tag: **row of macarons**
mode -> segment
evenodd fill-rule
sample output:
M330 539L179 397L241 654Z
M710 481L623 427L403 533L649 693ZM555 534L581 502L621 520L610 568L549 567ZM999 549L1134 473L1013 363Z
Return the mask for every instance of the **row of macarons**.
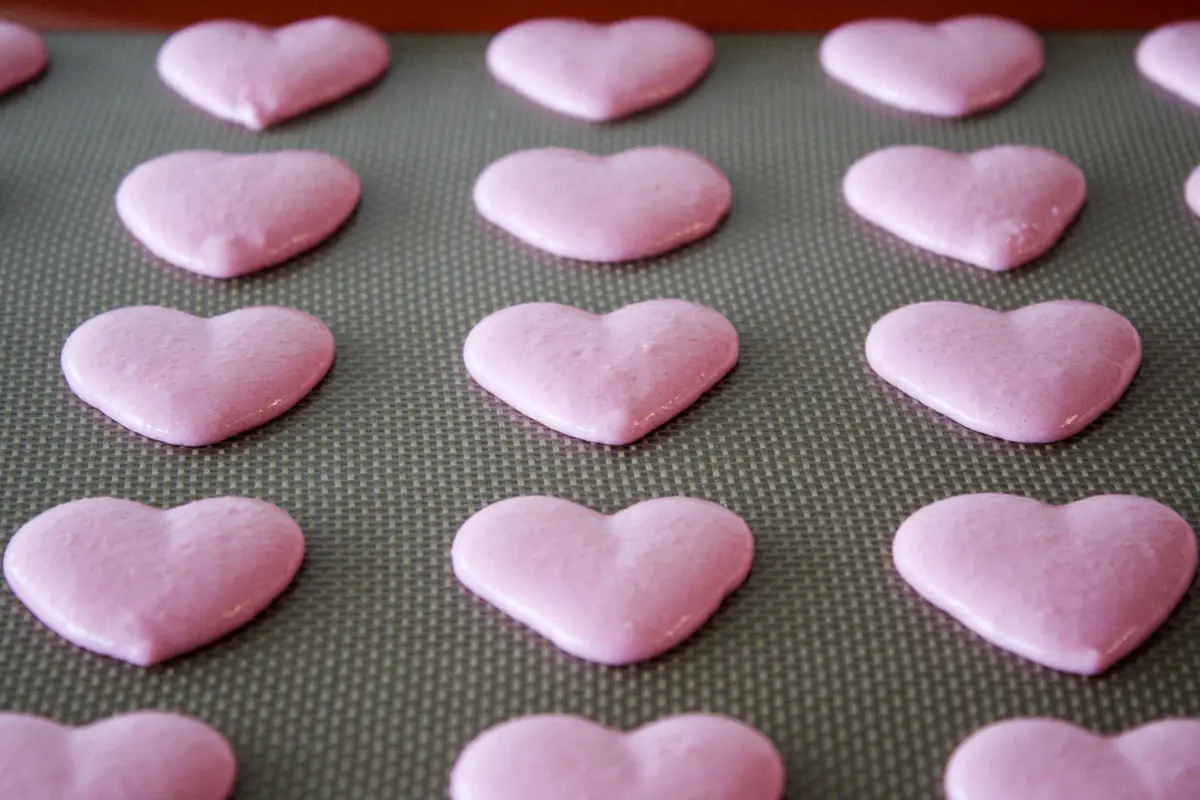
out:
M362 179L352 167L336 157L316 151L286 150L251 154L181 151L154 158L134 168L116 188L116 211L128 230L158 258L214 279L240 277L283 262L320 244L346 223L362 200ZM594 262L625 262L658 256L711 234L731 210L733 186L721 169L698 154L674 147L650 146L603 156L557 147L522 150L500 158L481 172L473 186L474 205L482 217L525 243L560 257ZM1064 156L1041 148L1006 145L963 154L922 146L888 147L855 161L844 176L843 191L848 205L862 217L913 244L948 257L998 272L1018 267L1042 255L1060 239L1085 204L1086 182L1083 172ZM1200 202L1200 169L1188 184L1188 195Z
M117 208L126 224L155 254L178 265L212 277L235 277L276 264L316 245L345 223L359 203L362 182L350 166L319 152L290 151L243 156L185 151L150 160L129 174L117 193ZM480 215L525 242L559 256L593 262L629 261L658 255L710 234L727 214L733 193L722 170L696 154L670 147L643 147L604 157L561 148L526 149L500 159L480 174L473 192ZM1086 198L1084 173L1063 155L1032 146L1001 146L963 155L923 146L888 147L858 160L846 174L842 188L849 206L862 217L913 244L954 259L996 271L1019 267L1046 252L1074 221ZM165 80L205 108L216 102L178 76L223 82L221 96L241 105L214 114L266 124L275 119L267 109L299 109L341 95L387 68L388 45L375 33L345 20L323 17L272 32L235 22L204 23L176 34L164 45L158 61ZM655 39L708 42L699 66L687 73L693 81L707 69L713 47L705 35L678 22L654 19L599 26L560 20L526 22L496 37L489 49L489 65L504 80L504 62L539 59L538 41L555 39L555 31L574 31L597 48L602 67L590 63L586 46L559 51L542 66L557 65L556 91L569 93L575 83L593 81L640 96L639 86L668 87L673 48L651 48ZM1042 68L1041 45L1035 33L1009 21L972 16L929 27L893 21L856 23L829 34L822 52L828 67L839 42L858 54L847 62L891 52L880 42L928 39L970 54L971 68L937 69L943 80L983 81L974 71L991 71L1014 82L1008 93L986 83L966 93L969 110L1007 98ZM1184 65L1194 24L1172 25L1148 37L1139 53L1164 51ZM343 87L305 58L338 57L372 70ZM992 46L999 51L1020 50L1015 41L1025 41L1022 70L982 56ZM1200 213L1200 168L1185 183L1184 197ZM881 80L904 80L904 70L890 63L867 70ZM936 47L922 58L909 53L915 69L931 69L940 56ZM375 42L376 57L348 58L367 49L365 41ZM912 86L936 86L935 74L922 75ZM625 72L661 69L654 80ZM524 64L522 76L541 75L536 65ZM274 62L298 59L291 73ZM1200 35L1196 35L1195 58L1200 64Z
M1145 642L1183 599L1197 572L1197 537L1179 513L1151 499L1122 495L1098 495L1060 507L1008 494L971 494L942 499L915 512L897 529L893 544L894 567L916 592L991 643L1049 668L1080 675L1098 675ZM59 505L29 520L13 536L4 550L3 571L10 590L46 626L79 647L147 668L206 645L248 624L292 583L305 556L305 535L289 513L257 498L217 497L163 510L119 498L86 498ZM577 658L612 667L654 659L688 640L749 577L755 557L755 538L744 519L718 504L697 498L668 497L642 501L610 516L554 496L528 496L497 501L471 515L456 533L450 552L454 574L468 590Z
M880 377L930 408L975 431L1014 442L1046 444L1076 435L1116 404L1132 382L1142 358L1141 336L1126 318L1100 305L1059 299L1004 312L959 302L933 301L901 307L875 322L866 338L867 361ZM603 315L553 302L524 303L495 311L473 326L461 349L467 372L478 385L522 414L554 430L585 441L614 446L631 444L676 418L731 371L739 361L739 332L721 312L689 301L664 298L632 304ZM158 305L116 308L89 319L66 338L60 363L68 385L80 399L135 433L171 444L192 447L214 444L271 421L290 410L325 378L335 359L334 335L322 321L301 311L275 306L249 307L206 319Z
M865 340L866 360L877 375L919 402L972 430L1025 445L1051 443L1079 433L1120 401L1141 366L1142 344L1138 331L1124 316L1092 302L1056 300L1004 311L950 301L917 302L891 311L873 324ZM629 445L676 418L736 367L740 356L738 329L721 312L694 302L672 299L641 301L605 314L551 302L531 302L499 309L473 325L462 346L463 363L475 384L526 416L570 437L605 445ZM325 378L335 360L334 333L318 318L292 308L257 306L205 318L161 306L118 307L87 320L67 337L59 360L68 385L79 398L131 431L174 445L207 446L263 425L293 408Z
M199 23L171 35L159 51L157 65L162 80L192 104L217 117L259 130L336 100L380 78L391 62L390 45L375 31L359 22L324 16L273 29L229 19ZM687 91L709 71L716 51L712 39L701 30L675 19L644 17L603 25L572 19L535 19L508 28L491 39L485 61L498 82L557 112L595 122L618 119L668 101ZM833 78L874 100L910 111L943 117L962 117L1006 103L1045 69L1043 45L1037 33L1016 20L975 14L930 25L902 19L872 19L848 23L827 34L820 48L821 67ZM1171 23L1148 34L1137 49L1136 64L1146 77L1187 101L1200 105L1200 22ZM33 30L0 20L0 93L29 81L47 68L49 49Z
M993 643L1058 670L1097 674L1144 642L1168 615L1195 576L1196 538L1186 521L1165 506L1143 498L1105 495L1058 507L1007 494L950 497L915 512L897 531L893 552L898 570L921 594ZM224 496L163 510L112 498L80 499L48 510L21 528L4 551L4 573L10 587L44 623L76 645L146 667L200 647L248 623L290 584L304 555L304 534L286 512L264 501ZM645 501L609 516L554 497L518 497L487 506L463 523L451 548L455 574L473 592L578 657L618 666L652 658L681 643L705 622L749 574L755 544L745 521L717 504L681 496ZM599 797L710 797L722 800L780 800L784 783L783 761L769 739L733 719L687 714L622 735L579 718L557 716L514 719L482 734L462 752L450 779L454 800L559 800L588 792ZM1064 797L1191 800L1200 779L1200 720L1166 720L1109 740L1054 720L1014 720L992 725L965 741L947 766L945 784L949 800L1060 800ZM223 800L233 788L234 752L219 734L197 721L171 714L139 712L75 730L24 715L0 714L0 762L13 797L76 797L107 796L103 790L136 778L138 788L163 787L158 796L175 796L172 787L189 786L189 797Z
M567 798L602 798L609 800L784 800L786 778L784 762L773 742L760 731L734 718L710 714L687 714L663 718L626 733L581 717L553 714L514 718L484 731L464 748L450 772L449 789L451 800L563 800ZM1058 719L1018 718L998 721L972 734L951 753L942 778L947 800L1195 800L1200 782L1200 720L1163 719L1114 736L1101 736ZM191 800L228 800L234 793L238 769L235 750L222 734L202 721L175 713L142 711L107 718L75 729L32 715L0 714L0 762L6 765L4 788L11 797L86 800L97 798L187 798Z

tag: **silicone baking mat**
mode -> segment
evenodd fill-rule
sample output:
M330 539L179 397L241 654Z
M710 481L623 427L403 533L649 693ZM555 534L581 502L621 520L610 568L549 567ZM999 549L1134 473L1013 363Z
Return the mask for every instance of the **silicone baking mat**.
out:
M716 68L695 92L670 106L612 125L591 125L558 117L493 84L484 70L485 37L395 37L395 66L382 83L347 101L259 136L204 116L158 84L153 67L159 35L51 35L52 68L40 82L0 102L0 319L4 539L38 512L75 497L113 495L165 507L225 493L259 497L289 510L308 534L309 554L296 584L261 618L216 645L145 671L75 649L42 627L6 590L0 593L0 706L78 723L139 708L171 708L212 722L238 750L241 800L442 798L455 755L480 730L514 715L566 711L629 728L672 713L701 710L731 714L763 729L786 757L790 799L938 798L943 762L960 739L992 720L1015 715L1055 715L1108 732L1166 715L1200 715L1200 593L1194 588L1168 622L1136 653L1096 680L1054 673L991 647L918 599L890 569L890 538L907 514L934 500L963 492L1009 491L1060 503L1103 492L1138 493L1170 504L1197 526L1200 503L1197 420L1200 404L1200 223L1182 205L1182 183L1200 159L1200 115L1145 85L1131 64L1136 35L1049 35L1047 73L1009 107L960 123L894 113L835 86L818 71L815 36L719 36ZM558 495L610 513L642 499L679 493L719 501L749 521L759 548L751 578L695 637L663 658L618 670L576 661L471 596L454 581L447 552L457 527L491 501L529 492ZM1127 396L1084 434L1054 446L1016 446L967 431L909 401L870 374L860 351L876 318L907 302L946 298L1006 309L1058 297L1099 302L1127 315L1144 335L1145 361ZM465 377L459 348L471 325L493 310L523 301L556 301L601 311L656 297L681 297L719 308L741 331L739 367L680 418L628 448L593 446L549 432L494 401ZM337 364L322 386L286 416L229 442L195 450L162 445L129 433L71 396L57 367L60 345L75 326L104 309L156 303L207 316L261 303L293 306L321 317L337 336ZM292 147L324 149L352 163L365 182L360 211L339 235L289 264L236 281L210 281L154 261L119 225L111 198L120 179L139 162L181 148L262 151ZM519 148L558 145L605 153L649 143L685 146L714 160L734 184L734 211L715 235L666 257L620 267L556 261L490 228L472 211L472 180L492 160ZM924 254L858 222L840 202L840 176L857 157L887 144L922 143L962 150L1016 141L1062 151L1088 174L1090 198L1078 222L1048 256L1012 274L996 275Z

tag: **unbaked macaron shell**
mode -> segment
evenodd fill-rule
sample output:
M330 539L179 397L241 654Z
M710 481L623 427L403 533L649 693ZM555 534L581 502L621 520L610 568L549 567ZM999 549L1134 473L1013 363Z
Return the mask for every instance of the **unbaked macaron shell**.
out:
M1017 21L991 16L963 16L931 25L900 19L871 19L848 23L829 33L821 43L820 60L827 75L880 102L909 111L942 117L963 117L1007 102L1044 69L1043 43L1036 32Z
M49 51L44 41L38 33L20 24L0 19L0 95L33 80L45 70L49 62Z
M864 346L868 363L879 376L918 401L970 429L1015 443L1053 443L1077 434L1115 404L1125 392L1141 364L1142 348L1139 333L1125 317L1101 305L1060 299L1003 312L963 303L940 301L912 304L887 314L872 326Z
M641 17L602 26L575 19L538 19L522 22L499 33L489 44L486 58L490 72L501 83L552 110L589 121L609 121L664 103L686 91L706 73L714 56L713 42L706 33L690 25L673 19Z
M603 157L559 147L519 151L499 159L483 171L474 186L474 203L479 213L487 220L534 247L562 257L595 262L626 262L663 254L710 234L727 214L733 197L729 181L714 164L689 151L666 147L642 147Z
M236 756L228 741L214 729L199 720L177 714L157 711L141 711L107 718L81 727L68 727L40 717L8 713L0 715L0 792L6 800L227 800L233 794L237 770Z
M1142 39L1136 53L1136 62L1139 70L1147 78L1173 94L1192 104L1200 106L1200 19L1169 24L1153 30Z
M117 498L89 498L66 503L42 513L22 526L10 540L3 555L3 572L11 590L49 628L79 647L146 668L209 644L248 623L280 595L296 575L304 555L305 540L300 528L285 511L269 503L249 498L223 497L202 500L165 510Z
M520 412L557 431L587 441L610 445L629 445L680 414L733 368L738 360L738 333L720 312L685 300L647 300L603 315L555 303L529 303L503 309L490 315L473 327L464 344L463 355L467 371L479 385Z
M1200 800L1200 719L1162 719L1113 736L1100 735L1054 718L1019 718L1000 721L981 729L962 742L950 759L943 779L947 800Z
M1194 580L1197 566L1197 537L1185 519L1165 505L1146 498L1122 495L1098 495L1063 506L1054 506L1029 498L1004 494L970 494L938 501L917 511L902 524L894 537L893 556L898 572L918 593L991 643L1050 668L1083 675L1099 675L1142 644L1172 612Z
M323 152L287 150L253 154L231 154L212 151L179 151L144 162L125 176L116 193L117 214L132 234L155 255L179 267L213 278L239 277L280 263L319 244L344 224L358 205L362 183L357 173L343 161Z
M726 597L745 581L753 562L754 539L743 519L717 504L695 498L673 497L643 501L610 516L557 497L531 496L502 500L475 513L460 529L451 548L455 574L468 589L577 657L616 667L650 659L682 643L709 620Z
M782 800L786 775L782 760L770 739L752 727L731 718L705 714L691 714L664 718L627 733L607 728L584 718L558 715L534 716L510 720L481 733L460 755L450 776L450 796L454 800L664 800Z
M219 118L244 125L251 130L260 130L338 99L377 79L390 66L389 44L372 28L338 17L320 17L273 29L235 20L206 21L178 31L165 42L157 56L157 69L163 82L195 106Z
M918 247L995 272L1017 268L1044 254L1057 242L1082 209L1086 194L1085 174L1063 155L1040 148L1024 146L1000 146L963 155L925 146L899 146L876 151L857 161L844 176L843 191L848 205L862 217Z
M332 366L335 347L331 331L319 320L298 310L276 307L252 307L205 319L173 309L149 306L114 309L86 321L66 339L60 361L68 384L80 399L137 434L171 444L194 447L213 444L273 420L293 407L321 381Z

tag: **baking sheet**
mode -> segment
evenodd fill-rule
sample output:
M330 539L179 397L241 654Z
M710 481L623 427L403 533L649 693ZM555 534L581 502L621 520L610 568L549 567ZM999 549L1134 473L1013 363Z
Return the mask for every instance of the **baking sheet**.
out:
M890 537L907 514L936 499L964 492L1009 491L1060 503L1103 492L1138 493L1167 503L1198 524L1197 422L1200 405L1200 221L1185 211L1181 185L1200 158L1200 114L1148 87L1132 68L1136 34L1049 34L1047 73L1010 107L959 123L894 113L833 85L817 69L817 36L720 36L715 71L682 101L612 126L560 119L492 83L483 68L484 37L396 36L394 67L384 81L349 100L259 136L204 116L159 85L153 70L158 35L53 34L51 71L38 83L0 101L0 366L5 401L0 446L3 539L41 510L78 497L114 495L166 507L221 494L253 495L288 509L308 535L309 555L296 584L256 622L212 647L147 671L77 650L39 625L8 591L0 592L0 707L78 723L139 708L171 708L212 722L238 750L240 799L442 798L456 753L481 729L518 714L567 711L628 728L671 713L702 710L731 714L763 729L786 757L790 798L937 798L944 761L959 740L987 722L1014 715L1055 715L1108 732L1166 715L1200 715L1200 598L1195 588L1150 642L1102 678L1056 674L987 645L915 597L889 568ZM448 548L461 521L488 502L525 493L555 494L609 512L649 497L682 493L718 501L747 519L758 540L752 577L692 640L659 660L618 670L578 662L461 590L450 571ZM1006 309L1058 297L1096 301L1127 315L1143 334L1146 360L1126 397L1080 436L1051 446L1016 446L960 429L873 378L860 352L872 321L903 303L946 298ZM719 308L741 331L739 367L683 416L629 448L603 448L553 434L492 400L465 377L459 347L472 325L492 310L523 301L559 301L601 312L654 297L681 297ZM337 336L337 364L322 386L285 417L223 444L189 451L127 433L68 393L56 361L63 339L83 320L113 307L157 303L208 316L255 304L287 304L320 316ZM364 178L362 208L327 244L276 269L226 282L197 277L154 260L119 225L111 198L123 174L146 159L185 147L247 152L294 147L323 149L347 160ZM718 163L735 187L733 214L713 237L665 257L626 266L592 266L554 259L513 241L475 216L469 194L475 175L494 159L519 148L557 145L604 153L649 143L688 147ZM994 275L922 253L860 223L840 203L840 177L852 161L875 148L907 142L964 150L1011 142L1042 145L1065 153L1088 174L1089 200L1078 222L1047 257L1010 275Z

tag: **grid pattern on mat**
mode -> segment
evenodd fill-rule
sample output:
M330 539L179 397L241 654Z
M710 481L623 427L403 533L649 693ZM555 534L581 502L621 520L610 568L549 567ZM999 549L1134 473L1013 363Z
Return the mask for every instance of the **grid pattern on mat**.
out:
M222 493L255 496L287 508L307 533L310 553L295 586L258 621L214 646L147 672L77 650L38 625L7 591L0 592L0 706L77 723L142 707L172 708L213 722L239 751L239 799L441 798L456 753L480 729L517 714L569 711L628 728L670 713L708 709L741 717L770 735L786 757L791 800L935 798L947 753L976 727L1009 715L1056 715L1108 732L1166 715L1200 715L1200 595L1196 589L1145 647L1099 680L1054 674L982 643L908 592L889 566L890 536L907 514L932 500L967 491L1008 491L1062 503L1104 491L1145 494L1200 522L1200 317L1197 313L1200 222L1184 210L1181 184L1200 159L1200 115L1144 85L1131 66L1135 35L1048 35L1048 73L1010 107L957 124L896 114L835 87L818 72L815 36L723 36L714 73L684 100L613 126L557 118L491 83L483 68L483 37L396 37L394 67L384 82L339 105L258 136L203 116L159 85L152 70L158 35L52 35L53 67L39 83L0 102L0 374L4 395L0 541L42 509L82 496L115 495L166 507ZM643 666L614 670L575 661L468 595L452 578L447 551L459 523L487 502L523 493L551 493L609 512L648 497L681 493L719 501L746 518L758 538L757 562L749 582L683 647ZM860 346L872 321L910 301L950 298L1004 309L1063 296L1099 302L1126 314L1144 335L1145 364L1124 400L1079 437L1049 447L1014 446L955 427L883 385L866 369ZM506 304L546 299L603 311L651 297L683 297L719 308L741 330L741 365L690 411L637 444L617 450L570 440L520 418L469 383L460 364L460 344L474 322ZM313 395L280 420L221 445L189 451L137 438L70 396L56 364L61 343L76 325L104 309L156 303L207 316L254 304L288 304L323 318L338 337L337 365ZM322 148L349 161L364 177L363 206L340 235L289 265L223 283L157 264L121 228L111 198L122 175L145 159L180 148L262 151L288 147ZM600 152L658 143L689 147L718 163L735 187L734 212L714 236L669 256L629 266L590 266L556 260L515 243L476 218L469 195L474 176L493 159L519 148L558 145ZM966 150L1015 141L1061 150L1088 174L1090 199L1079 221L1048 257L1011 275L988 275L911 249L855 220L839 200L841 174L860 155L888 144L921 143Z

